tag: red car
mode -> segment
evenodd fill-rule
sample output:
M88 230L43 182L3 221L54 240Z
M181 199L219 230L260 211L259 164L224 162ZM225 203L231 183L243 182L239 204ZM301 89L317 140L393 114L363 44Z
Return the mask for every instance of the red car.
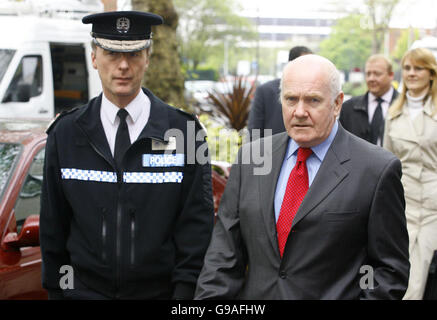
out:
M39 246L39 215L41 186L43 173L44 149L46 138L44 131L48 123L7 122L2 120L0 127L0 236L1 243L0 256L0 299L42 299L47 298L46 291L41 288L41 256Z
M0 299L47 299L47 292L41 287L41 255L39 245L39 217L41 188L43 175L44 149L47 137L44 131L49 123L45 122L4 121L3 118L0 123ZM213 163L212 177L214 201L214 210L216 214L229 171L229 165L225 163Z

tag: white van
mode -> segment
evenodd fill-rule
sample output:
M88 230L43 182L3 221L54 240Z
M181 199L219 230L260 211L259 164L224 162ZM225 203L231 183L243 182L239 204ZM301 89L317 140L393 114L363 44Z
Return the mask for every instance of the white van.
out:
M90 25L84 25L80 20L51 18L36 16L0 16L0 118L25 118L50 119L63 110L84 104L91 98L99 94L102 90L97 71L92 67Z

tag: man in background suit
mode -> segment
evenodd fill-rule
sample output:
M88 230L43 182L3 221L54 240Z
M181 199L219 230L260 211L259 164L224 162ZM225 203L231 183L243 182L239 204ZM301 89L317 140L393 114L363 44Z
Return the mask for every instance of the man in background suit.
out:
M272 135L277 133L284 132L285 130L282 114L282 108L280 102L279 87L280 83L280 79L278 78L260 85L256 90L254 98L249 115L248 124L249 133L252 140L260 137L264 137L264 129L272 129ZM311 50L303 46L296 46L291 49L289 53L289 62L302 55L312 53ZM260 129L260 135L252 135L252 129Z
M336 120L342 106L343 96L338 72L330 60L314 55L306 55L288 63L284 70L281 87L281 98L286 132L252 142L243 146L233 167L222 198L213 234L197 284L195 299L401 299L406 291L409 276L408 245L400 161L390 153L347 132ZM254 175L257 164L245 158L252 150L265 150L262 145L271 142L271 149L263 155L272 159L272 171L266 175Z
M354 97L344 103L341 111L339 120L343 127L350 132L372 143L382 146L384 130L384 120L389 107L398 95L397 91L393 88L391 84L394 74L392 70L392 63L383 55L377 54L369 57L365 66L365 77L368 90L365 95Z

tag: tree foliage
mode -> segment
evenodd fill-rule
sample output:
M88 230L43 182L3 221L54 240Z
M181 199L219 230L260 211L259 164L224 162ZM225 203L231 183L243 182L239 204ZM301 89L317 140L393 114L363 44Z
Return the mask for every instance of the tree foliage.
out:
M180 60L178 54L178 43L176 37L176 29L178 25L178 16L174 8L172 0L132 0L132 6L133 10L148 11L162 16L165 24L152 27L153 35L153 51L150 61L149 66L144 78L145 85L161 99L168 103L179 107L186 108L183 95L184 89L184 78L182 74Z
M406 30L403 30L396 44L392 57L396 62L400 62L403 56L410 46L415 40L419 39L419 31L416 29L410 29Z
M232 44L233 41L254 39L256 35L253 30L252 23L247 19L239 16L237 13L240 8L231 0L174 0L176 8L181 18L181 22L178 31L182 59L188 70L196 70L200 64L206 61L209 55L213 54L217 46L221 45L225 40Z
M371 52L372 39L370 34L366 30L362 29L360 24L364 15L352 14L338 20L335 26L333 26L330 37L323 41L320 46L320 54L330 60L336 65L338 69L348 71L356 67L362 68Z
M400 0L364 0L367 7L367 18L368 26L371 31L372 35L372 53L374 54L382 52L384 41L385 36L389 28L389 24L394 10Z
M330 3L338 8L339 12L341 10L351 14L363 13L361 21L361 27L369 32L372 40L371 45L371 54L382 53L384 46L385 37L389 28L389 24L392 18L394 11L401 0L358 0L354 1L348 0L331 0Z

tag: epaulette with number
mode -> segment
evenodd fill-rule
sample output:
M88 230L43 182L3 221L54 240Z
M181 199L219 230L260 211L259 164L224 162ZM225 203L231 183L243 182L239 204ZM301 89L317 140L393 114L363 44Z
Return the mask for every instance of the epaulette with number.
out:
M74 112L78 110L80 108L78 107L74 107L74 108L67 110L65 110L58 114L56 116L50 123L47 128L46 132L47 134L54 128L56 124L60 119L66 115Z

